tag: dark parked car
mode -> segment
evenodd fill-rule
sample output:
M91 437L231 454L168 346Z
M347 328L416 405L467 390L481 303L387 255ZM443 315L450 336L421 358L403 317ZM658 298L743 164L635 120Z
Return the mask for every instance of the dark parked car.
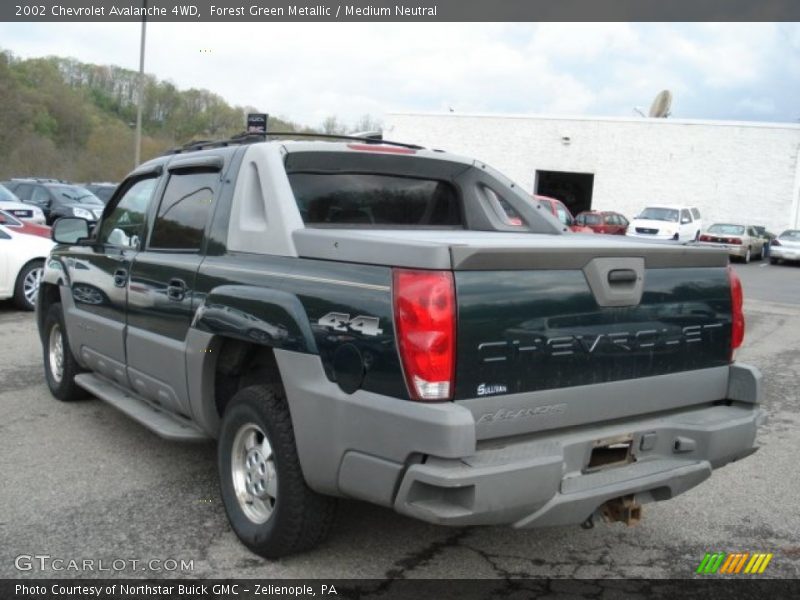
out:
M582 211L576 218L576 224L583 226L588 227L596 233L601 233L617 235L625 235L629 224L628 220L621 214L611 211Z
M769 231L763 226L753 226L759 236L764 240L763 251L762 257L769 257L770 253L770 247L772 240L776 238L777 234Z
M89 183L84 185L84 187L96 196L105 204L107 203L113 194L118 184L110 183Z
M76 185L48 180L24 179L14 179L5 184L21 201L36 206L44 212L47 224L51 226L56 219L66 216L83 218L91 223L95 223L101 215L105 204L87 189Z

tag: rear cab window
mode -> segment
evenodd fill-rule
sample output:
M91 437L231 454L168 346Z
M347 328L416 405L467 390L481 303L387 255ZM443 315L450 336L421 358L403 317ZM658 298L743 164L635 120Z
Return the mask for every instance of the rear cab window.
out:
M360 225L452 227L463 226L459 197L453 185L446 181L372 173L300 173L290 173L289 179L304 224L313 226L338 225Z
M461 190L452 182L455 175L465 169L464 165L443 161L387 154L379 152L291 151L286 157L286 171L300 215L307 227L422 228L463 229L465 223Z

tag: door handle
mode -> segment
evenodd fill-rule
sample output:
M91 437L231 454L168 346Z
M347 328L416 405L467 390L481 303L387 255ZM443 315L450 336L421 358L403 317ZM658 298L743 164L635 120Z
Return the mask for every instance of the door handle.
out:
M182 279L174 278L169 281L167 288L167 295L170 300L177 301L182 301L185 297L187 287L185 282Z
M114 273L113 278L114 285L117 287L125 287L127 282L128 274L127 270L122 268L118 268Z

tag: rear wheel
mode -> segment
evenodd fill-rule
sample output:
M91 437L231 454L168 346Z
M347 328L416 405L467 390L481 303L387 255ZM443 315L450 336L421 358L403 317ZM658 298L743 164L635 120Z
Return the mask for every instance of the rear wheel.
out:
M751 260L751 249L748 247L745 254L743 258L743 263L748 264Z
M222 499L231 525L240 540L253 552L268 558L276 558L308 550L316 546L327 536L334 518L336 503L335 499L318 494L309 488L302 473L295 443L292 424L282 385L253 385L237 392L226 407L218 445L218 463Z
M18 274L15 286L14 301L19 309L31 311L35 309L37 296L43 273L43 261L39 260L28 262Z
M82 371L70 351L63 319L61 304L55 302L48 310L44 323L43 357L46 382L53 396L62 401L71 401L86 397L86 392L75 384L74 377Z
M776 265L779 263L779 259L777 258L771 257L770 260L770 264L775 265Z

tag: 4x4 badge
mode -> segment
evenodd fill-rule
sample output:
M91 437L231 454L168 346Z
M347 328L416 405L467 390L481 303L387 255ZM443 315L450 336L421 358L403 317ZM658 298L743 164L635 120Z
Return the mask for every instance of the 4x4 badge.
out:
M349 314L335 312L331 312L320 318L317 323L321 326L329 328L335 331L347 331L348 329L359 332L365 335L376 336L384 332L379 327L379 320L377 317L363 316L356 316L351 319Z

